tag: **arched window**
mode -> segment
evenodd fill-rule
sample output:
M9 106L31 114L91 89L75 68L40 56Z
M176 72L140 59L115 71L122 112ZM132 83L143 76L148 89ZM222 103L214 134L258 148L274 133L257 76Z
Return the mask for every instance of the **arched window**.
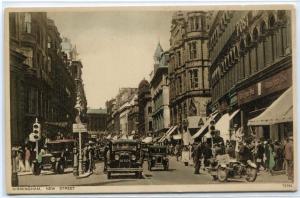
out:
M260 25L260 30L261 34L265 34L267 30L266 24L265 21L262 21Z
M275 26L275 18L273 14L269 16L269 26L270 28L274 28Z
M246 41L246 46L249 47L251 45L252 39L250 35L251 34L247 34Z
M237 59L238 59L239 55L239 51L237 46L235 46L234 49L234 58Z
M241 53L244 52L245 48L245 43L244 39L241 39L240 43L240 47Z
M253 29L253 31L252 36L253 34L253 40L256 41L258 40L258 31L256 27Z

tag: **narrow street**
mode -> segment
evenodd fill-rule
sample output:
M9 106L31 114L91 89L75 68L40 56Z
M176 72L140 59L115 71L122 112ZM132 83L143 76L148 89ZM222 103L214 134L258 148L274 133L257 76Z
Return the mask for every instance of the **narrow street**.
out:
M111 179L107 179L107 175L103 173L103 162L96 162L96 169L95 173L88 177L79 179L73 176L72 168L66 169L65 174L60 175L54 174L50 172L43 172L40 176L28 175L20 175L19 178L20 186L33 186L37 185L42 186L53 185L58 186L73 185L100 186L107 185L111 186L126 185L156 185L189 184L207 184L212 183L216 184L221 183L217 181L213 181L210 175L202 170L200 175L193 175L193 166L185 166L181 161L177 162L174 157L170 157L170 167L169 171L157 170L148 171L146 160L144 163L144 170L142 179L138 179L132 174L113 175ZM265 172L260 172L257 178L256 183L275 182L288 182L286 175L282 175L272 176ZM245 182L242 178L241 180L229 181L228 184L235 182Z

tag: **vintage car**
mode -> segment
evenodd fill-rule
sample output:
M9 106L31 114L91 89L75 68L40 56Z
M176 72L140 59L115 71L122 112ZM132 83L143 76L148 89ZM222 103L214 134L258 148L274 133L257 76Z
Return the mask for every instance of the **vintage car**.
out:
M65 168L72 165L73 163L73 149L76 142L75 140L71 139L65 139L61 140L57 140L51 141L47 143L47 148L43 149L46 151L42 155L40 160L34 160L33 163L33 174L38 176L41 172L41 170L52 170L54 173L63 174Z
M154 145L149 147L148 167L148 171L149 169L151 171L153 167L160 167L164 169L164 170L168 170L169 168L169 160L167 156L167 148L166 146Z
M107 174L107 178L110 179L112 173L135 173L135 174L138 178L142 178L143 166L142 168L143 163L141 153L141 143L137 140L122 139L118 139L116 140L112 140L109 145L109 148L106 154L107 156L106 168Z

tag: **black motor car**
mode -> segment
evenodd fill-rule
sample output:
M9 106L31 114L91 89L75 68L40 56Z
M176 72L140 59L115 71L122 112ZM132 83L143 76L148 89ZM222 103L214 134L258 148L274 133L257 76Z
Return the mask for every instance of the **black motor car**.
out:
M45 153L42 155L40 160L34 160L33 163L33 174L38 176L41 172L41 170L52 170L54 173L63 174L65 168L72 165L73 163L73 149L76 141L72 139L62 139L64 140L59 140L51 141L47 143L47 148L45 149Z
M142 168L143 163L141 153L141 143L137 140L121 139L117 139L119 140L112 140L109 145L109 148L107 152L107 161L106 163L107 167L106 172L107 170L107 178L110 179L112 173L135 173L135 174L138 178L142 178L143 166Z
M149 147L148 165L148 169L151 171L153 167L160 167L164 169L164 170L168 170L169 168L169 160L167 156L167 148L166 146L154 145Z

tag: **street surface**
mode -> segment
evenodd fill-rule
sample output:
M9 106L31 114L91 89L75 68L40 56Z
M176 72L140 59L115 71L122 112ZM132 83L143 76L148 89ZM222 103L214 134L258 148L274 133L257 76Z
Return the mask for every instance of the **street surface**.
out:
M144 163L144 170L142 179L138 179L132 174L112 175L112 179L107 179L107 175L103 173L103 162L96 162L96 170L91 176L84 178L77 178L73 176L73 172L72 168L65 169L65 174L60 175L58 174L54 174L49 171L44 171L41 175L37 176L32 175L28 174L19 175L19 186L46 186L50 185L55 186L78 185L83 186L100 186L107 185L111 186L126 185L167 185L178 184L176 185L185 184L216 184L221 183L217 181L213 181L211 176L205 171L201 170L199 175L193 174L194 169L192 165L186 166L180 161L176 161L176 157L170 157L170 167L168 171L156 170L148 171L148 166L146 160ZM285 174L272 176L268 172L263 171L259 173L255 183L284 183L289 182ZM239 180L236 180L227 182L227 184L234 182L245 182L244 178Z

